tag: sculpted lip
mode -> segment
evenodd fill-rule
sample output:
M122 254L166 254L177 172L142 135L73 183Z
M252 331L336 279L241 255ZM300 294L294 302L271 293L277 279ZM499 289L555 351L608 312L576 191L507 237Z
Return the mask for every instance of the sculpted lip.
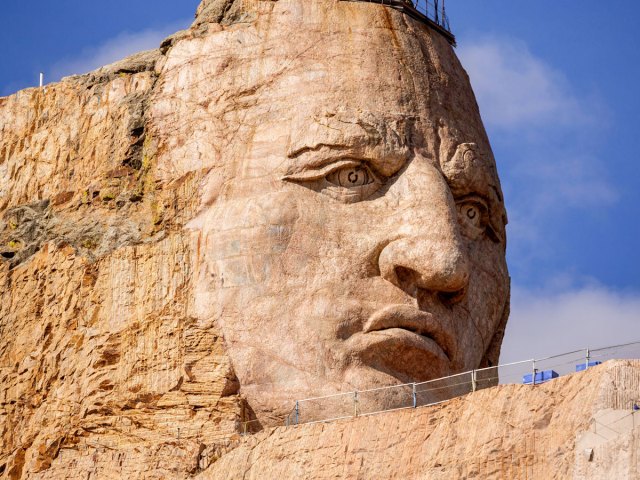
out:
M366 323L363 330L365 334L390 329L403 329L424 337L432 339L442 350L450 361L452 357L453 347L453 340L451 336L443 327L433 315L427 312L421 311L412 306L406 305L395 305L385 308L372 315Z

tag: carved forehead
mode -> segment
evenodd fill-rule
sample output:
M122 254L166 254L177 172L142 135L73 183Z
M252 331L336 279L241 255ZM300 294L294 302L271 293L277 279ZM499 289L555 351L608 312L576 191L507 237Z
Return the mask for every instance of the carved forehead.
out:
M409 157L412 150L415 118L411 116L378 112L367 112L340 109L331 111L324 110L317 113L300 114L293 119L286 156L290 160L288 173L292 173L298 168L302 168L317 161L322 162L323 154L334 155L338 153L344 157L377 159L382 162L379 166L383 175L393 175Z
M381 5L347 2L308 2L325 6L319 9L311 7L302 2L294 10L290 2L279 2L274 8L273 22L285 22L277 36L271 34L275 27L258 22L255 30L250 28L236 41L243 45L236 60L229 63L220 81L228 90L220 105L232 102L234 109L245 108L249 110L243 121L252 120L256 130L267 129L269 123L292 124L286 154L293 155L298 151L324 142L344 144L346 137L351 136L351 143L370 142L376 139L395 148L405 142L410 130L414 145L435 150L438 134L450 149L466 141L489 146L478 112L468 108L476 103L467 78L448 43L419 23L408 29L403 15ZM354 5L351 20L332 23L326 20L339 11L349 9L348 5ZM287 37L304 27L305 35L293 42ZM452 155L453 151L434 154L437 158ZM446 131L432 131L442 125L447 125ZM247 41L253 42L253 48L246 48ZM465 108L456 108L459 102ZM455 113L464 111L464 117Z
M312 112L306 112L295 116L291 125L291 136L287 153L289 157L294 157L302 150L314 147L320 144L344 144L370 146L385 145L395 150L405 149L410 145L414 126L419 117L408 114L391 114L379 111L363 111L340 108L331 110L322 108Z
M273 4L273 13L259 15L254 23L233 26L207 38L206 43L195 48L190 54L206 55L206 66L211 80L223 94L219 100L232 100L240 94L244 98L271 92L304 92L305 97L299 99L300 103L306 103L311 95L341 94L341 101L355 108L375 102L382 106L387 101L405 104L413 102L417 98L428 99L430 90L436 87L437 81L429 81L430 77L439 78L442 74L437 70L444 64L434 58L440 55L452 56L452 52L448 44L434 49L429 35L425 32L407 30L403 15L382 5L371 5L355 2L280 2L258 2L258 4ZM172 50L169 63L179 62L181 54ZM334 17L349 14L349 21L335 21ZM244 108L242 100L236 107ZM273 103L278 99L271 97L269 101ZM419 92L414 90L418 82Z
M428 157L440 160L450 158L461 143L476 143L488 149L488 142L478 114L468 80L448 43L423 25L406 19L401 13L380 5L360 2L310 1L256 2L270 11L253 20L223 28L202 38L196 37L179 42L170 51L162 74L161 97L154 104L153 116L158 129L168 131L167 143L175 142L165 162L173 169L188 168L195 156L204 167L230 168L226 175L259 174L274 169L285 159L324 143L359 147L368 154L404 158L411 148L425 149ZM257 172L258 163L264 172Z

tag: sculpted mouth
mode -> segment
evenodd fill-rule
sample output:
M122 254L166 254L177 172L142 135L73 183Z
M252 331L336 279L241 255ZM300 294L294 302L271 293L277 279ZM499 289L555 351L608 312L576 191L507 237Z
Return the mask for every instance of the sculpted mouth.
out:
M442 351L450 362L453 355L453 339L450 333L447 332L442 324L430 313L418 310L414 307L407 305L393 305L377 312L369 318L363 329L364 333L381 332L387 330L391 331L396 329L405 330L436 344Z

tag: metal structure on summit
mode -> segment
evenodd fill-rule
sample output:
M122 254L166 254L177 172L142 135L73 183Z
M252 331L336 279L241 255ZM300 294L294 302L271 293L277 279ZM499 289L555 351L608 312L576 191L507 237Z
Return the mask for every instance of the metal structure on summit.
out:
M450 44L456 46L456 41L455 37L451 31L450 24L446 12L445 0L346 0L349 1L358 1L372 3L376 3L396 9L424 23L445 37Z

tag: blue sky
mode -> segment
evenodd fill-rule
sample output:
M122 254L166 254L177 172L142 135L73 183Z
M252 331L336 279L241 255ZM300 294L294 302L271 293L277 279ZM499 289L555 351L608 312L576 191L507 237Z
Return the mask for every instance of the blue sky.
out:
M635 23L640 19L640 3L634 0L607 2L592 0L519 2L499 0L447 0L448 13L459 44L457 51L471 77L501 173L510 218L508 258L513 280L513 311L503 351L503 361L540 356L586 346L598 346L640 339L640 255L637 251L640 234L640 165L636 140L640 135L640 61L640 31ZM162 38L190 23L199 0L113 0L105 2L35 0L30 2L5 2L0 20L0 96L38 83L38 72L45 71L47 81L96 68L133 52L157 46Z

